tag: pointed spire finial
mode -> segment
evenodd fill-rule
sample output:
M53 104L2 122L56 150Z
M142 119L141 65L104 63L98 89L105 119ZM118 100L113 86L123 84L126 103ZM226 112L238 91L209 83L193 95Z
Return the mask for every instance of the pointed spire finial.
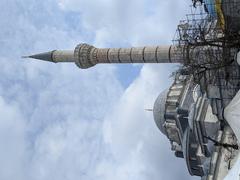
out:
M53 54L54 51L48 51L50 52L41 53L33 55L27 56L22 56L22 58L30 58L42 60L47 61L53 62L53 56L52 58Z

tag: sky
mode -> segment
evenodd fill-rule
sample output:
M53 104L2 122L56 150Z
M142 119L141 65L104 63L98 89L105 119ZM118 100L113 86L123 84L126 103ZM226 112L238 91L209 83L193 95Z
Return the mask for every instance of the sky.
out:
M180 179L189 180L200 179L189 176L184 160L175 158L170 149L169 141L159 131L153 121L152 113L144 110L152 108L154 101L160 92L169 87L172 82L170 75L175 67L167 65L98 65L90 69L84 70L79 69L73 64L53 64L36 60L22 59L20 56L57 49L72 49L79 43L88 43L98 47L123 47L147 45L167 44L171 43L178 22L186 14L189 2L184 0L77 0L0 0L0 25L0 65L1 69L0 74L0 164L0 180L50 180L54 179L63 180L93 180L97 179L102 180L173 180Z

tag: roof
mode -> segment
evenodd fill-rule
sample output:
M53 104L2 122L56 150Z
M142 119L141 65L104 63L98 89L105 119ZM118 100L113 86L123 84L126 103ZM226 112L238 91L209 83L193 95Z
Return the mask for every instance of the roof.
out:
M161 93L160 94L157 98L154 104L153 111L154 120L157 126L162 133L166 135L166 131L164 126L165 120L165 116L164 118L165 112L165 105L168 93L168 89L166 90Z

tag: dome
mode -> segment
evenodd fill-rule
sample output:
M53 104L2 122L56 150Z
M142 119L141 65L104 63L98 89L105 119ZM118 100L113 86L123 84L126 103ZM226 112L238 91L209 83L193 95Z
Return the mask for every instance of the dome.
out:
M164 113L165 115L165 105L168 93L168 90L163 91L160 95L159 95L154 104L153 111L154 120L157 126L162 133L166 135L166 131L164 126L165 120Z

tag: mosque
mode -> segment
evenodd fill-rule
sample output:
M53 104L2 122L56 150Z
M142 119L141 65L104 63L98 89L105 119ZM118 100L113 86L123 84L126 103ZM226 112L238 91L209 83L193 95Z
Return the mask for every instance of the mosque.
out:
M74 50L56 50L29 56L26 58L33 58L56 63L61 62L70 62L74 63L79 67L85 69L100 63L174 63L182 65L175 73L175 79L172 85L158 96L153 107L153 116L158 128L169 140L176 157L184 159L190 175L195 176L199 176L203 180L222 180L229 172L233 167L239 157L240 127L240 52L240 0L193 0L192 10L185 20L181 21L177 28L176 34L172 45L165 46L161 46L122 48L99 48L86 44L78 44Z

